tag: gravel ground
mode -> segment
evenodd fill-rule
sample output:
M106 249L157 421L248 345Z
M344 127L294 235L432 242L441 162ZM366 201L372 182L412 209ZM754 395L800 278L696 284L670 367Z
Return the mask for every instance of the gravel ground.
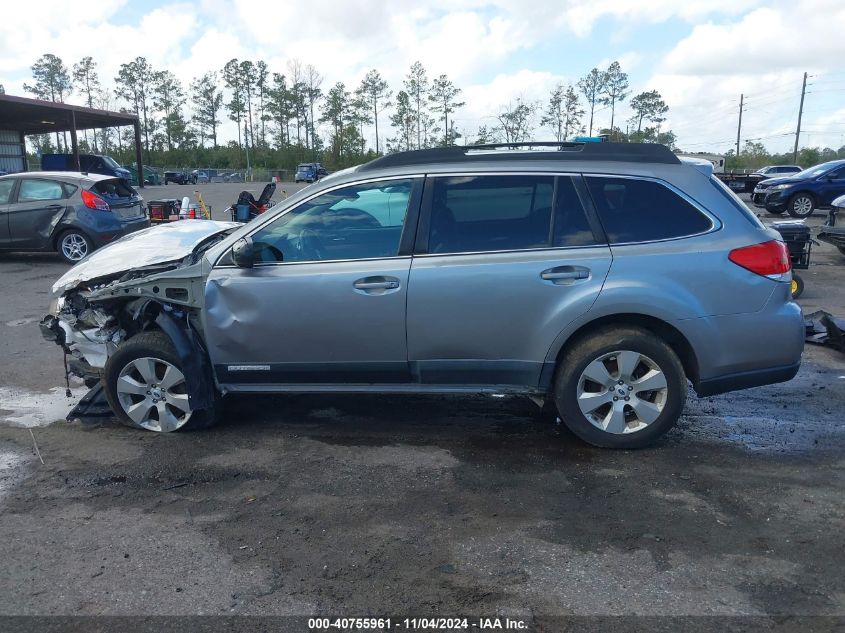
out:
M845 356L825 348L807 347L800 375L792 382L700 400L692 396L679 426L652 449L617 453L588 447L555 424L534 419L529 403L519 398L470 397L302 396L229 399L224 423L209 432L157 435L106 424L56 423L75 401L64 398L59 349L41 339L36 323L46 309L50 284L66 268L54 255L0 255L0 448L0 615L187 615L191 614L338 615L512 615L536 624L554 615L845 615L843 473L845 441ZM824 244L815 253L802 304L807 313L820 307L845 316L844 258ZM217 216L244 185L201 185ZM148 187L144 198L166 197L194 187ZM44 465L33 450L33 431Z

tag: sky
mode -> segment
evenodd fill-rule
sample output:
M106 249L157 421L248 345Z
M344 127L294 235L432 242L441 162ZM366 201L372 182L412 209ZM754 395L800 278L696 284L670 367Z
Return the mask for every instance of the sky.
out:
M98 63L101 81L110 88L121 64L143 54L156 69L170 69L187 85L193 77L221 68L230 58L266 60L272 72L285 72L290 59L314 65L324 77L323 90L340 81L354 89L368 70L377 68L397 92L411 64L420 60L432 78L445 73L461 90L466 104L453 115L459 129L471 138L480 125L495 125L495 115L517 98L544 103L556 83L574 83L594 66L603 69L617 59L628 74L633 95L646 90L658 89L671 109L662 129L671 128L686 151L723 153L735 146L740 95L746 95L741 139L763 142L772 152L793 149L803 74L809 74L800 145L838 148L845 144L845 3L841 0L540 0L323 0L319 2L248 0L198 0L189 3L160 0L30 0L17 11L5 11L0 26L0 82L9 94L26 96L22 85L30 80L30 66L43 52L59 55L69 67L88 54ZM623 128L631 113L626 100L617 109L616 118ZM596 111L596 127L610 124L610 108ZM538 117L534 140L552 139L552 132L540 126ZM235 125L227 122L222 131L223 141L236 137ZM380 119L380 137L391 135L387 117ZM68 101L82 103L76 94Z

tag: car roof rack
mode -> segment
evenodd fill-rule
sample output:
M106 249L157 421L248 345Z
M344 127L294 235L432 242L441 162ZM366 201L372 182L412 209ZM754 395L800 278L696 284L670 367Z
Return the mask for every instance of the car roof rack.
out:
M486 162L523 160L527 161L550 160L603 161L644 163L681 164L677 156L666 145L651 143L576 142L545 142L502 143L456 146L408 151L389 154L375 159L359 167L358 171L367 171L391 167L410 166L437 163L464 162L476 160Z

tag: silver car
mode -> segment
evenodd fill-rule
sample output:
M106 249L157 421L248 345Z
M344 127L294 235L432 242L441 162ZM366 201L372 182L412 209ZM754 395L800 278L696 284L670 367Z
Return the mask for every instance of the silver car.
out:
M791 379L798 371L803 344L803 315L790 296L790 260L785 246L703 164L686 164L661 145L586 143L524 149L490 147L451 148L392 154L325 178L244 225L204 221L174 223L135 233L91 255L54 284L55 303L41 327L71 355L71 370L92 385L100 383L115 414L128 425L158 432L210 425L218 419L220 397L230 393L374 392L395 393L519 393L550 404L574 433L595 446L629 448L648 445L673 426L684 409L688 382L703 396Z

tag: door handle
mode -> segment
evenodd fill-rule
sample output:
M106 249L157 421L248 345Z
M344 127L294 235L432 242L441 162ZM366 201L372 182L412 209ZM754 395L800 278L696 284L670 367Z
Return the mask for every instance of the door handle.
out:
M353 283L354 289L365 294L383 294L388 291L395 290L400 287L400 283L398 279L392 277L376 276L359 279Z
M394 289L399 287L398 281L386 281L370 282L358 281L353 284L355 288L363 290L378 289Z
M580 280L587 280L590 276L590 270L582 267L568 266L562 266L545 270L540 273L540 277L544 280L559 284L570 284Z
M546 272L541 273L541 277L546 280L573 279L585 279L589 276L587 271L577 271L555 272L544 271Z

